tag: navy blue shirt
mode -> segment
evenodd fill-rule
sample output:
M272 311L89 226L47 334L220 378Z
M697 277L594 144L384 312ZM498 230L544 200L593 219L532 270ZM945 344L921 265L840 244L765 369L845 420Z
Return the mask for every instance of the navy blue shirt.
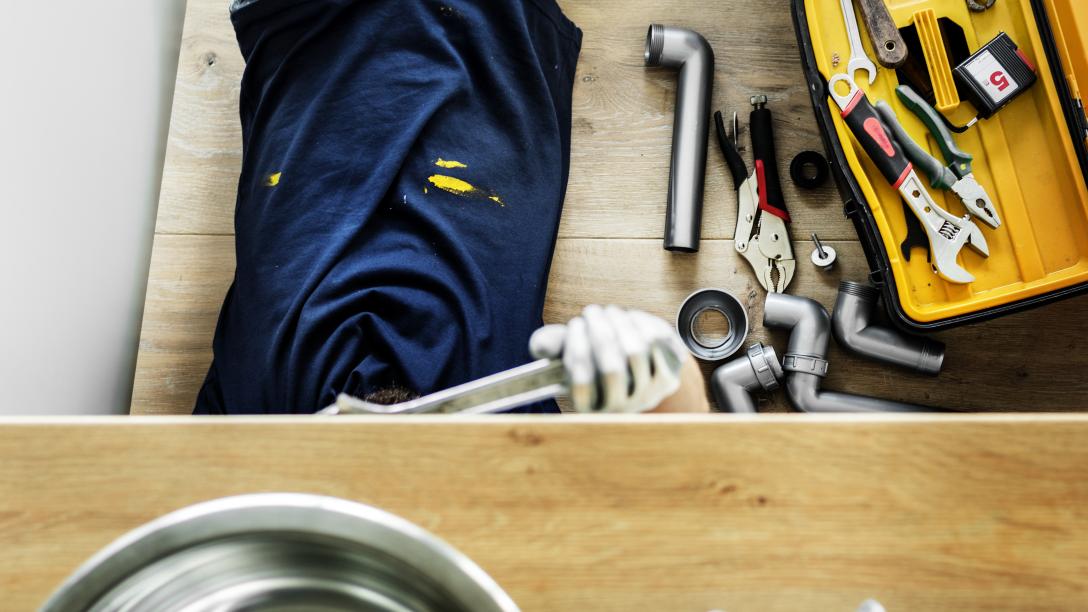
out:
M546 283L568 174L571 90L582 35L551 0L259 0L235 3L231 16L246 65L239 98L244 151L235 214L237 268L214 334L214 360L196 403L196 413L311 412L331 403L340 391L359 396L394 385L424 394L525 363L529 334L540 325Z

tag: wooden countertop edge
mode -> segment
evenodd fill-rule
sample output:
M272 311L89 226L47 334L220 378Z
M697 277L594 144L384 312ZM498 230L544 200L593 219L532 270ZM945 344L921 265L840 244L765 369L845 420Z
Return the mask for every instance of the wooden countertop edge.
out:
M0 427L40 426L205 426L249 424L260 425L289 424L293 426L334 424L355 426L392 424L399 425L496 425L500 426L523 425L551 426L602 425L650 425L655 426L695 424L719 426L742 425L790 426L818 424L822 425L919 424L1045 424L1088 423L1088 413L1063 413L862 414L794 414L778 413L753 415L741 414L582 415L578 414L548 415L467 415L339 416L317 417L309 415L265 415L220 417L212 416L13 416L0 416Z

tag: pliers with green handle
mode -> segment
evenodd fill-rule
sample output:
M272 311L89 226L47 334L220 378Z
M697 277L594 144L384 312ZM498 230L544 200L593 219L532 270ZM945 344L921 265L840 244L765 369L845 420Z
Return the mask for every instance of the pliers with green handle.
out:
M902 102L920 118L934 136L944 157L950 163L945 166L916 143L904 130L890 106L881 100L876 106L877 112L902 147L906 156L929 177L931 186L954 192L973 216L996 230L1002 223L989 196L973 175L972 166L973 156L959 149L950 133L935 110L909 86L901 85L895 90Z

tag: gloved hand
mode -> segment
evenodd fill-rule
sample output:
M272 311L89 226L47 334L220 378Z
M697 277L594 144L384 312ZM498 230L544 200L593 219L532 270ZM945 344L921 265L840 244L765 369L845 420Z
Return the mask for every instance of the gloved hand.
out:
M529 350L535 358L562 358L571 385L570 394L575 409L580 412L643 412L654 408L679 389L681 368L688 356L687 350L673 328L660 318L638 310L625 310L615 306L588 305L580 316L573 318L565 325L546 325L535 331L530 339Z

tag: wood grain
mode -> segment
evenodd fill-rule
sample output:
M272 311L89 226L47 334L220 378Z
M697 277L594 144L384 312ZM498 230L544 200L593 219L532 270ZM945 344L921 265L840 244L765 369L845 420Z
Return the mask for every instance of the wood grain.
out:
M674 255L661 250L675 74L641 66L646 25L659 20L700 30L717 50L715 107L740 111L743 125L751 93L768 93L775 116L781 172L800 149L821 149L801 72L789 12L780 0L726 0L708 4L692 0L564 1L560 4L585 33L574 92L571 177L545 308L546 321L563 322L589 303L613 303L644 309L672 320L683 298L699 287L717 286L746 297L754 333L751 337L784 346L785 335L767 333L759 324L763 295L746 265L730 248L737 200L716 145L710 152L702 251L697 255ZM211 358L211 338L217 314L233 272L232 217L241 151L236 99L243 66L222 0L189 0L131 408L134 413L188 414ZM903 373L832 351L829 388L961 409L992 410L1069 410L1088 405L1088 378L1074 375L1088 358L1088 334L1081 300L941 335L950 345L945 371L938 380ZM832 187L801 193L788 180L783 183L794 220L794 239L816 230L840 251L838 272L824 277L808 264L809 243L794 242L799 272L789 291L832 305L839 277L862 281L866 272L863 254ZM766 411L787 409L780 394L762 405Z
M136 526L185 505L229 495L269 490L326 494L375 505L429 529L479 563L525 610L678 611L849 611L871 596L892 610L1037 611L1081 608L1088 599L1088 417L823 418L785 415L757 420L720 415L707 417L593 418L579 417L350 419L105 419L65 422L6 421L0 428L0 581L5 610L34 610L63 578L103 545Z
M193 0L187 4L156 225L157 233L233 234L233 212L241 160L241 130L238 114L240 83L244 63L233 34L227 11L228 3L215 0Z
M717 2L672 1L664 11L660 1L563 1L567 14L583 29L584 39L574 87L571 172L560 235L566 237L662 238L663 232L676 72L642 67L645 32L651 22L671 15L673 24L699 29L717 50L715 108L739 111L746 127L750 94L768 93L776 119L780 169L785 177L791 157L804 149L822 150L803 79L788 13L780 8L780 0ZM233 212L241 155L238 107L239 81L244 67L226 12L226 3L219 0L192 0L188 3L157 225L158 233L233 234ZM853 230L840 214L841 204L830 185L803 198L790 183L785 185L787 201L805 204L790 207L798 227L814 230L829 239L854 239ZM710 146L703 234L704 238L732 238L736 215L736 195L717 146Z
M1055 379L1056 374L1069 371L1070 360L1088 349L1088 320L1081 316L1078 302L1068 301L1049 307L1045 312L1052 324L1042 326L1038 313L1027 313L998 320L981 327L962 328L936 336L950 345L944 370L938 379L892 369L846 354L833 345L827 388L964 410L1077 410L1088 404L1088 377L1070 375ZM563 322L574 316L588 303L617 303L637 307L672 321L680 304L695 288L711 286L726 288L746 301L752 332L748 342L759 340L784 348L788 336L761 328L764 292L753 279L745 263L733 256L732 241L710 240L696 256L664 252L656 240L560 239L557 244L545 310L545 322ZM229 236L165 236L157 236L148 285L147 301L132 410L136 414L188 414L211 359L211 340L220 303L233 274L233 238ZM801 265L794 283L797 293L811 296L831 308L840 278L862 278L865 260L857 242L834 242L842 263L832 274L818 273L814 267ZM761 410L787 410L781 391L763 403ZM805 243L794 244L798 254L809 250ZM645 279L656 279L650 287Z

